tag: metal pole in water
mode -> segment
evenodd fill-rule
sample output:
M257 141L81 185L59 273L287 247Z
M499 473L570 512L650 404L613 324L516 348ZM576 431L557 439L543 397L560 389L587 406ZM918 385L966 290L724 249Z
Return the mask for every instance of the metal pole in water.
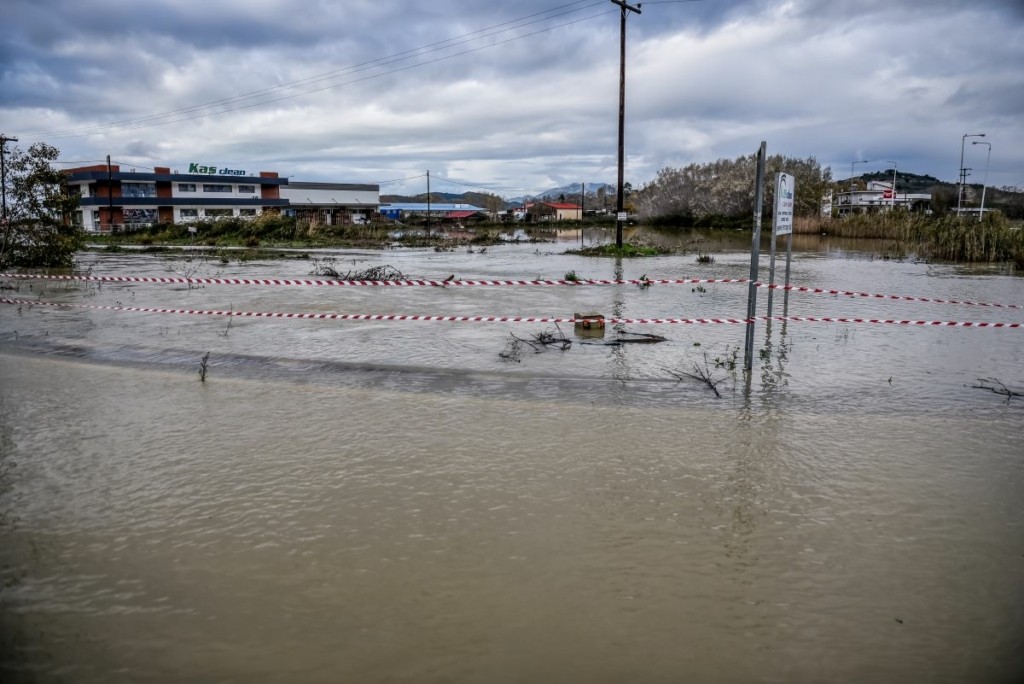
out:
M776 217L773 215L771 234L770 253L769 282L767 309L766 314L769 318L772 316L773 303L774 283L776 248L777 234Z
M791 232L787 237L787 251L785 271L784 307L783 317L788 316L788 306L790 278L790 268L791 260L793 236ZM783 332L785 329L785 321L783 324Z
M761 141L757 161L755 202L754 207L751 255L750 282L748 288L748 299L744 365L745 371L750 371L752 367L752 362L754 339L754 318L756 311L756 295L758 274L764 182L764 173L766 150L766 141Z

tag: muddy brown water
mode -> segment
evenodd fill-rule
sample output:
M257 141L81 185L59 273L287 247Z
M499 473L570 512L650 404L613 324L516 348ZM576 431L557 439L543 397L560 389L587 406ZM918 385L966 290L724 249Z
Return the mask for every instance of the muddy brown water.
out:
M743 327L726 325L625 326L670 338L661 344L612 347L589 344L501 360L512 333L525 338L551 325L241 319L0 304L0 680L7 682L521 682L525 681L648 682L1012 682L1024 675L1024 402L970 387L989 377L1024 392L1024 331L794 322L757 329L753 375L714 365L743 344ZM584 309L625 317L742 317L747 293L743 285L403 289L32 283L14 283L4 296L77 304L258 311L565 316ZM414 278L561 278L568 270L592 278L744 277L749 266L742 251L719 252L713 265L678 256L616 263L564 255L565 244L493 246L486 253L409 251L316 253L348 268L390 263ZM800 243L792 280L802 286L1024 305L1024 279L997 270L879 260L855 246ZM309 261L231 262L135 254L82 254L78 270L95 274L306 277ZM794 293L790 315L1022 322L1024 311ZM672 374L706 361L722 395ZM208 377L199 382L199 361L209 351Z

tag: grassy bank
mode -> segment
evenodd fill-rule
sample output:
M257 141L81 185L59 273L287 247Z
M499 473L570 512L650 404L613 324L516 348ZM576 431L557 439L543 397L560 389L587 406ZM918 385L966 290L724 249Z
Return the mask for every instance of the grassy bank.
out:
M500 235L509 230L507 226L497 225L478 226L470 230L459 230L457 237L441 233L437 226L431 235L426 235L422 228L397 226L389 223L327 226L268 213L253 219L228 218L216 221L200 221L190 224L156 224L136 230L114 234L92 234L87 237L88 241L106 250L119 245L133 245L155 250L164 247L200 246L209 247L244 247L254 249L293 248L349 248L382 249L393 246L452 248L465 245L486 245L502 243ZM397 231L401 234L392 236Z
M999 214L985 216L983 221L946 215L937 217L898 211L878 214L860 214L840 219L818 218L798 218L794 220L794 232L806 234L826 234L831 236L847 238L881 239L892 241L897 250L926 259L968 262L1015 262L1018 267L1024 267L1024 225L1012 223Z

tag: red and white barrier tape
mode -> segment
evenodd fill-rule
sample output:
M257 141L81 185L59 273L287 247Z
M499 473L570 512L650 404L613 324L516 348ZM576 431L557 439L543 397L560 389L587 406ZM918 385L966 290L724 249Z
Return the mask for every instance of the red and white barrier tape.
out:
M204 310L190 309L93 305L10 299L0 299L0 303L19 305L67 308L81 308L107 311L241 317L333 320L402 321L524 323L571 324L583 319L556 317L497 316L449 316L402 314L350 314L328 313L256 312L225 310ZM973 322L876 319L841 317L786 316L761 316L751 319L713 318L684 319L680 318L603 318L605 325L625 324L640 325L684 324L743 324L753 321L805 322L889 324L909 326L965 327L984 328L1023 328L1024 323L1014 322Z
M934 303L943 304L1022 309L1024 305L978 302L962 300L950 300L902 295L881 294L831 289L805 287L792 285L772 284L757 282L756 286L760 288L787 290L797 292L820 294L839 295L853 297L883 299Z
M692 278L676 279L651 279L517 280L393 280L387 281L353 280L218 278L207 278L147 276L69 275L7 274L0 273L0 278L74 281L207 285L303 286L324 287L350 287L357 286L380 287L412 287L429 286L433 287L502 286L569 286L626 284L641 285L723 284L741 284L751 282L748 278L703 279ZM881 294L844 290L754 282L758 288L787 290L795 292L942 304L1017 309L1024 309L1024 305L952 300L904 295Z
M381 281L367 280L278 279L218 278L164 277L85 275L56 275L10 274L0 273L0 278L31 279L45 279L63 281L124 282L172 284L212 285L305 286L317 286L417 287L422 286L442 287L455 286L572 286L628 284L640 285L657 284L689 284L748 283L748 278L729 279L636 279L624 280L606 279L554 280L388 280Z

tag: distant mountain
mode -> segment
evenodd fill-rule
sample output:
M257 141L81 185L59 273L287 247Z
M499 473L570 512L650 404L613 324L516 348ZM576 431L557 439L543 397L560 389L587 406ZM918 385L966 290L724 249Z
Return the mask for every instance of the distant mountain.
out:
M383 203L422 203L427 201L427 193L421 193L419 194L410 196L402 195L380 195L380 201ZM431 192L430 197L431 201L442 203L471 203L464 197L473 193L463 193L459 194L438 192Z
M578 201L583 183L573 183L568 185L549 189L532 195L526 195L506 199L507 203L520 206L525 202L542 200L548 198L553 201L559 201L560 197L564 196L566 201ZM616 192L613 185L606 183L593 183L587 182L584 186L588 197L596 194L599 190L603 189L612 196Z
M935 186L948 186L955 187L956 183L947 183L932 176L901 172L897 171L897 185L900 192L925 193ZM891 183L893 175L891 168L887 170L865 173L857 177L863 181L879 181Z
M551 201L559 201L562 197L567 202L579 202L582 183L575 183L564 186L552 188L536 194L503 199L496 195L488 193L469 191L462 193L430 192L431 201L442 203L465 203L492 209L509 209L522 206L525 202L540 201L547 198ZM422 203L427 201L426 192L415 195L382 194L379 199L383 203ZM615 196L615 187L606 183L586 183L587 205L595 201L598 191L603 189L611 198Z

